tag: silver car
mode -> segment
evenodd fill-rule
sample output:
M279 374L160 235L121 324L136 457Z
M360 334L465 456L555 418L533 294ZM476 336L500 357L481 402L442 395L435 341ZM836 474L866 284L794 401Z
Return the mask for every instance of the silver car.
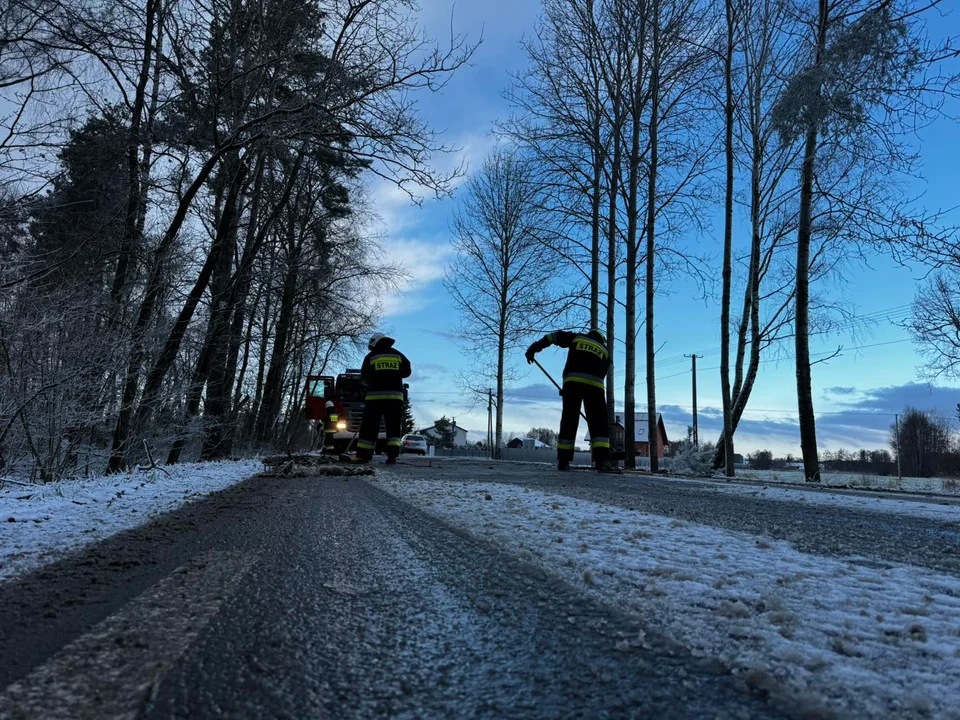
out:
M412 453L426 456L428 449L426 440L422 435L408 434L403 436L401 443L401 453Z

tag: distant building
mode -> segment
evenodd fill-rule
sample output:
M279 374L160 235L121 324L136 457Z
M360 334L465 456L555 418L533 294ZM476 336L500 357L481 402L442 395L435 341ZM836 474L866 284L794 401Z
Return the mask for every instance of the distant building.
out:
M506 444L506 447L512 449L518 449L522 448L529 449L551 449L550 446L535 438L528 437L524 438L515 437Z
M635 413L634 434L635 438L634 445L636 455L646 457L650 456L648 428L648 413ZM627 450L627 446L625 442L625 428L623 423L624 413L619 411L615 416L615 422L612 431L612 444L615 448ZM657 414L658 437L658 457L664 457L666 448L671 448L665 429L661 414Z
M454 444L457 447L464 447L468 444L467 439L468 430L454 424L455 435ZM434 426L417 431L417 433L435 442L439 440L441 436Z

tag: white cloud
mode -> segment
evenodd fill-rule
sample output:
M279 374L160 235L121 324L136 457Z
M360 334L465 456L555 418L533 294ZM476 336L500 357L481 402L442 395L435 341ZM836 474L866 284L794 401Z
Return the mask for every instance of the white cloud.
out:
M386 263L399 265L408 277L402 288L381 298L385 317L395 317L423 310L438 300L433 285L443 277L445 269L454 252L445 234L438 234L437 225L443 226L453 213L456 197L442 200L424 200L424 205L416 205L407 191L384 179L380 178L370 184L369 195L377 217L371 224L370 230L381 237L384 251L383 258ZM435 165L440 172L449 172L461 165L473 173L482 165L483 159L495 143L495 138L487 134L472 131L453 143L459 147L458 152L435 157ZM411 188L414 196L427 196L424 188ZM423 231L428 223L433 227L428 233ZM459 178L456 186L466 178Z
M422 310L437 300L436 296L427 292L431 286L443 277L446 265L453 252L452 247L443 241L434 241L410 239L390 239L384 242L384 261L401 267L408 277L403 285L395 292L387 294L382 301L385 317L394 317Z

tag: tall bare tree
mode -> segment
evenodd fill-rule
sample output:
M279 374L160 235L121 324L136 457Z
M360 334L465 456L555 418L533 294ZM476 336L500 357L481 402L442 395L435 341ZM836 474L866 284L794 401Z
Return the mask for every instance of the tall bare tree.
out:
M932 115L953 79L929 71L952 45L951 39L942 47L929 46L924 36L925 15L938 6L937 0L918 5L907 0L819 0L809 19L810 36L807 60L790 80L775 108L776 125L785 142L803 141L803 158L800 170L794 327L801 442L806 480L813 483L820 480L812 389L810 349L810 274L818 258L810 252L816 236L826 233L848 242L876 241L889 236L889 227L908 224L901 219L909 210L900 195L895 176L913 171L913 155L904 149L903 138ZM890 176L877 183L882 172ZM846 185L848 192L836 192Z
M724 100L724 144L725 166L724 230L722 269L721 328L721 365L720 370L723 419L723 438L726 476L731 477L735 474L730 369L730 356L732 273L734 202L734 162L735 158L734 135L735 113L734 84L734 68L735 38L737 26L735 0L725 0L725 45L723 53Z
M551 250L553 243L552 214L545 210L534 164L514 151L500 149L488 157L479 173L468 181L462 208L455 217L453 243L458 255L447 273L444 283L461 315L459 332L463 349L476 361L463 380L471 391L483 397L490 380L496 386L496 412L495 447L498 453L502 443L505 382L511 377L512 365L508 355L527 341L532 333L556 316L559 306L552 292L559 260Z
M370 170L401 184L414 183L440 195L448 191L450 176L433 171L427 164L432 152L445 150L405 99L407 91L437 89L451 73L469 58L472 48L456 36L446 50L434 49L415 29L400 0L381 0L357 4L319 3L314 0L276 0L274 21L262 9L257 22L247 23L244 12L229 12L230 0L221 0L223 19L214 24L212 38L244 43L242 51L227 63L214 64L208 73L184 78L186 97L207 97L215 122L207 128L205 157L183 191L177 210L152 254L146 290L133 329L133 342L124 376L123 391L108 471L115 472L122 468L139 426L134 420L148 421L152 406L136 409L141 370L147 356L145 340L161 288L160 272L195 199L218 168L248 153L267 137L278 143L302 138L315 147L344 153L367 164ZM248 79L249 68L236 58L249 58L259 76L275 77L271 69L290 71L297 44L289 41L297 32L301 40L320 32L311 42L309 54L315 57L310 75L297 77L293 85L302 90L263 95L255 85L241 114L228 111L219 115L220 105L236 91L241 79ZM217 265L218 249L212 246L196 289L202 292ZM193 311L186 306L179 325L190 320ZM203 57L209 42L196 50ZM210 67L209 63L192 63L193 67ZM221 49L208 48L216 56Z

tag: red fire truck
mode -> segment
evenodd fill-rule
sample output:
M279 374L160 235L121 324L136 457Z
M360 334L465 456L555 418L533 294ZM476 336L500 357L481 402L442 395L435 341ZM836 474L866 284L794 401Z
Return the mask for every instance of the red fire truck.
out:
M318 431L322 432L327 423L326 403L331 400L334 404L333 409L338 418L334 438L335 453L345 453L358 436L364 409L366 389L362 383L360 369L348 369L336 377L314 375L308 376L307 383L305 418L318 421ZM385 429L381 423L378 446L386 440ZM405 385L405 398L407 389Z

